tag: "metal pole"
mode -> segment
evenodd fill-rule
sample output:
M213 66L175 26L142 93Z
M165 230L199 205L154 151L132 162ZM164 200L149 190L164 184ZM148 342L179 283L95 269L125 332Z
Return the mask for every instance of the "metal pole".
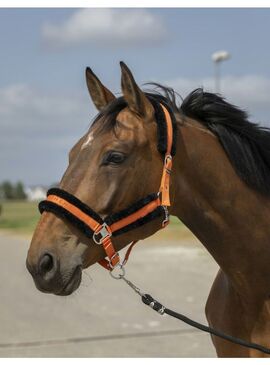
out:
M218 51L212 54L212 59L214 63L214 77L215 91L216 93L220 93L221 89L221 76L220 78L221 65L220 65L222 61L227 60L230 58L230 54L226 51Z
M214 61L215 67L215 93L220 93L220 62L216 61L215 63Z

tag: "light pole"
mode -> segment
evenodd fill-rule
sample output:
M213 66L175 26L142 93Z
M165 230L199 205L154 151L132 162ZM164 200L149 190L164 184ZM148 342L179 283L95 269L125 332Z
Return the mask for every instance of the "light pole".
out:
M227 60L231 57L228 51L218 51L212 54L212 59L214 63L215 71L215 92L218 93L220 92L220 65L222 61Z

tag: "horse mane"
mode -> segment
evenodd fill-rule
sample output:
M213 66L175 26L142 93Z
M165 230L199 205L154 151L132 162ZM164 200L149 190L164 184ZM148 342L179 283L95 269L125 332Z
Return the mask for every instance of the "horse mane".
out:
M225 152L239 177L250 187L263 194L270 195L270 129L249 121L247 113L236 106L229 103L222 97L218 94L206 92L201 88L196 89L189 94L182 102L179 107L176 103L177 95L174 90L158 84L154 84L162 93L173 110L181 115L195 119L216 135ZM160 98L162 94L158 93L156 97Z

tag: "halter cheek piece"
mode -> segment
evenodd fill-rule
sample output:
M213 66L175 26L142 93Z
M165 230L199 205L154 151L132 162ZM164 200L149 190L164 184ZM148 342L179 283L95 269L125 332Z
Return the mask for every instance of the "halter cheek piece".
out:
M39 209L41 213L45 211L51 212L60 217L67 220L75 226L84 234L88 237L93 239L96 244L103 245L107 258L98 262L105 268L112 271L116 265L120 264L119 254L115 250L112 241L112 237L127 232L140 226L158 217L163 215L162 229L169 223L169 215L168 208L170 205L170 196L169 192L171 171L172 167L172 157L175 153L175 136L176 128L174 116L168 105L163 102L158 103L149 96L149 99L153 105L155 112L155 118L157 123L158 135L158 150L164 157L164 161L160 187L158 193L153 193L138 201L134 204L126 209L108 216L104 220L93 210L73 195L59 188L53 188L48 190L46 199L39 204ZM132 241L127 251L122 266L126 263L133 247L137 241Z

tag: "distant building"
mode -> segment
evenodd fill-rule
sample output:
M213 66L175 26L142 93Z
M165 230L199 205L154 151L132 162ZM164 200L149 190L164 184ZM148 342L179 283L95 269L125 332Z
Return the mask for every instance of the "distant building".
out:
M27 200L32 201L40 201L45 199L46 197L47 188L46 188L42 186L32 186L34 187L29 187L25 188L25 193L27 196Z

